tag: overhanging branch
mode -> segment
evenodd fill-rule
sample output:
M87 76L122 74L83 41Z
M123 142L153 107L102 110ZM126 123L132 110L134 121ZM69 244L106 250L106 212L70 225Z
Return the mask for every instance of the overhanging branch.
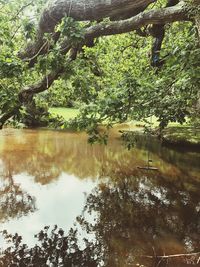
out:
M172 7L164 8L153 10L145 11L135 16L125 20L113 21L106 24L104 23L100 23L94 26L87 28L85 32L85 40L92 39L102 36L118 34L125 33L136 30L146 25L153 24L164 24L177 21L189 20L185 7L185 4L182 2L177 5ZM30 58L34 58L34 61L29 60L30 62L30 66L32 66L36 60L37 55L39 55L47 53L47 49L45 49L44 43L42 43L40 38L40 42L38 39L40 45L39 47L37 42L33 45L27 48L27 54L26 52L21 55L22 59L29 57ZM68 47L69 45L67 39L60 47ZM43 50L40 48L44 46Z
M115 20L119 19L124 16L131 17L143 11L149 4L154 2L154 0L74 0L76 1L70 0L50 0L46 7L41 15L39 25L39 30L41 33L48 32L53 32L55 27L60 21L63 17L67 15L73 18L78 21L82 21L89 20L89 21L102 19L106 17L115 18Z
M185 8L185 4L182 2L177 5L176 6L143 12L133 17L126 20L110 22L110 23L105 25L103 24L99 24L95 26L93 26L87 29L85 36L85 38L94 38L102 36L118 34L126 33L137 29L150 24L161 24L172 23L172 22L188 20L189 21Z

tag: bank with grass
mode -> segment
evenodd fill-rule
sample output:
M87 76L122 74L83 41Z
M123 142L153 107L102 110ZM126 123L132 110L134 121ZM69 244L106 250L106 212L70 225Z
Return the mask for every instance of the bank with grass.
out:
M135 134L143 134L146 130L150 130L151 134L153 134L157 136L161 139L162 143L166 145L170 145L184 148L193 147L200 148L200 127L195 127L188 123L181 125L177 123L170 123L167 128L163 130L161 135L158 136L158 128L159 124L155 116L144 121L140 121L134 120L130 122L126 122L121 124L114 124L112 130L111 128L112 134L118 136L125 132L129 132ZM79 110L74 108L69 108L60 107L56 108L50 108L50 114L63 117L64 120L68 120L73 119L79 114Z

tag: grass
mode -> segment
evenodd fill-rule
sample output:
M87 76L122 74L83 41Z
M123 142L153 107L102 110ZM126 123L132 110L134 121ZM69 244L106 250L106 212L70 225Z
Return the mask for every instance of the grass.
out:
M50 113L56 115L62 116L65 120L67 120L75 118L78 114L78 112L79 114L78 109L72 108L67 108L60 107L56 108L50 108Z
M131 130L142 129L146 126L151 126L152 128L152 129L157 127L159 126L159 122L158 122L156 117L154 116L151 117L146 119L146 122L142 121L138 121L134 120L120 124L116 123L114 128L119 128L125 129L123 128L128 128ZM66 120L72 119L76 117L79 113L78 109L74 108L67 108L61 107L57 107L55 108L50 108L50 113L52 114L61 116ZM177 123L169 123L168 127L181 127L181 125Z
M75 118L79 113L78 109L72 108L57 107L55 108L50 108L50 112L53 114L61 116L65 119L67 120L70 119ZM136 126L143 127L148 125L148 123L142 121L138 121L134 120L126 124L131 124ZM158 121L157 123L157 119L154 115L152 118L148 118L147 121L152 124L153 129L154 127L158 127L159 123ZM180 124L176 123L170 123L169 126L177 126Z
M150 126L150 124L152 128L155 128L159 126L159 121L158 123L157 117L153 116L148 118L147 117L146 122L142 121L132 121L132 123L136 125L145 127L146 126ZM179 123L175 122L171 122L167 125L170 127L179 127L179 125L182 126Z

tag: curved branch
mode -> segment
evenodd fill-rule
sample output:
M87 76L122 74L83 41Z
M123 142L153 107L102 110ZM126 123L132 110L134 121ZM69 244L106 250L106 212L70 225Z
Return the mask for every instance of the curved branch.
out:
M126 20L120 21L111 22L108 24L99 24L95 26L93 26L87 29L85 37L88 38L94 38L98 37L103 36L118 34L130 32L146 25L153 24L164 24L179 21L188 21L190 20L186 12L185 8L185 4L182 2L175 6L171 7L154 10L147 11L139 14L138 15Z
M86 29L85 35L85 39L93 39L97 37L116 34L125 33L129 32L150 24L163 24L171 22L185 20L189 20L186 12L184 3L182 2L175 6L166 8L157 9L155 10L145 11L135 16L125 20L113 21L107 24L101 23L90 27ZM43 54L47 53L47 49L43 45L42 39L38 39L36 43L28 47L25 53L21 54L21 58L27 60L27 56L30 60L29 67L33 66L36 61L37 56ZM68 47L69 45L67 39L60 47ZM33 58L34 60L30 59Z
M137 29L148 24L160 24L164 22L172 22L180 20L189 20L185 13L184 4L178 4L177 6L148 11L126 20L110 22L110 23L105 25L104 23L93 26L86 29L84 39L80 42L79 46L79 50L90 41L97 37L117 34L129 32ZM20 102L25 102L28 94L30 96L43 91L49 88L55 79L57 79L62 73L64 71L62 67L54 73L51 73L46 77L38 84L23 90L19 93ZM67 40L61 44L61 54L66 54L70 49L70 45ZM69 56L70 60L76 59L77 49L71 49L71 53Z
M131 17L143 11L150 3L154 2L154 0L63 0L53 0L49 1L40 18L39 25L39 29L40 33L49 32L53 32L55 27L60 21L63 17L67 15L79 21L90 20L98 20L102 19L106 17L115 18L115 20L120 19L122 16Z
M146 11L131 18L124 20L118 21L114 21L107 24L101 23L90 27L85 30L84 40L83 41L85 45L88 40L92 40L99 37L112 35L126 33L130 32L147 25L152 24L158 24L158 25L166 23L170 23L178 21L190 21L185 10L185 6L182 2L175 6L171 7L154 10ZM69 43L67 39L60 46L68 49L65 53L69 50Z
M37 36L35 42L28 44L25 50L19 53L19 57L23 59L35 57L36 54L45 54L47 50L42 48L45 41L43 39L44 33L53 33L53 38L56 42L59 37L57 32L56 34L54 31L55 26L60 22L63 17L67 15L78 21L93 20L97 20L97 21L106 17L109 17L115 20L118 20L133 16L145 10L147 6L156 0L75 0L50 0L47 4L42 13L39 20ZM31 67L36 63L32 60L29 65ZM42 50L39 52L40 48Z

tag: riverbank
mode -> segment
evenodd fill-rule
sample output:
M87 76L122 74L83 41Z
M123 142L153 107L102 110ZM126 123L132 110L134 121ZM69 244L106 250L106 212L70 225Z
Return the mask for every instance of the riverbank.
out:
M181 147L193 147L200 148L200 128L196 128L192 126L187 124L181 125L177 123L170 123L168 127L162 132L162 136L160 137L163 143L167 145L173 145ZM156 132L159 124L156 117L151 117L145 122L135 121L119 124L115 124L111 130L112 135L120 136L122 132L127 131L138 133L143 133L146 127L151 127L152 132ZM78 110L73 108L64 108L51 108L50 111L52 114L62 116L66 120L74 118L78 115Z
M166 128L163 132L162 139L163 143L179 146L186 146L199 147L200 149L200 128L196 128L189 126L185 125L185 126L174 127L170 127Z

